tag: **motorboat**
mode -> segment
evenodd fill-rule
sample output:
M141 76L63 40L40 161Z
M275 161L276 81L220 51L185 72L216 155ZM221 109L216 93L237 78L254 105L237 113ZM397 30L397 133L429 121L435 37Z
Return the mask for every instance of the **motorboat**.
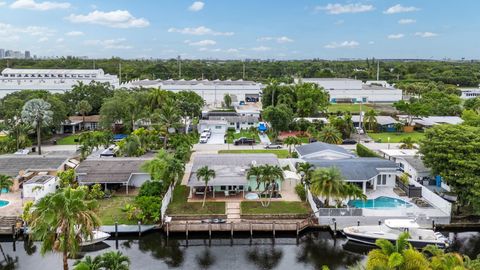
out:
M226 220L224 219L217 218L214 218L210 219L206 219L202 220L202 223L211 223L215 224L226 223Z
M410 236L408 240L415 248L422 248L428 245L435 245L441 248L446 248L449 244L449 240L439 232L435 232L430 229L422 229L419 224L412 219L386 219L382 225L366 226L353 226L344 228L343 231L348 240L371 245L375 245L375 241L378 239L384 239L394 243L403 232L408 232Z
M90 238L83 238L82 236L82 241L79 245L83 247L88 246L105 241L106 240L111 236L110 234L102 231L94 230L92 233L92 237Z

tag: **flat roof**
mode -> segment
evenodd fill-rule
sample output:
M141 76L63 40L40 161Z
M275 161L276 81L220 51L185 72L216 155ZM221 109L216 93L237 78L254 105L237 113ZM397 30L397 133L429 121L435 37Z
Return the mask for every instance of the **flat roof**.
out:
M418 150L414 149L380 149L379 151L391 157L399 157L410 156L414 156L418 154Z
M195 156L189 180L187 185L191 187L205 186L205 183L197 178L196 173L197 170L202 167L207 166L215 171L216 177L208 182L208 186L240 185L247 185L247 180L246 176L249 168L253 165L263 165L267 164L280 166L277 156L273 154L214 154L210 155L199 155Z
M377 123L381 125L386 125L398 123L399 122L392 117L390 116L376 116ZM355 122L359 122L360 120L360 115L352 115L352 121ZM363 121L365 118L365 116L363 116L362 119Z
M103 69L21 69L5 68L2 72L2 74L56 74L102 74L104 73Z
M300 80L305 81L360 81L358 80L357 80L349 78L303 78Z
M87 159L80 163L80 164L76 169L77 178L80 183L127 183L132 174L148 174L141 169L143 164L152 159L144 158L97 158L93 159Z
M35 176L23 184L44 184L52 179L56 178L54 177L56 176L48 175L39 175Z
M403 157L400 158L404 159L407 162L419 173L428 173L432 170L431 169L426 167L421 158L422 157L416 156L407 156Z
M43 170L47 171L58 170L70 157L61 155L63 156L48 155L44 156L32 155L0 155L0 174L7 175L11 177L16 177L20 171L33 170Z

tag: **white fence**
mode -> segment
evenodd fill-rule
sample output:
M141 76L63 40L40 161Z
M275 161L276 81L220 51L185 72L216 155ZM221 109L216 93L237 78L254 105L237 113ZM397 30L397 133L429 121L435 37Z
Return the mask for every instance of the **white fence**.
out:
M162 198L161 213L161 220L163 224L165 216L168 206L171 201L173 197L173 192L175 185L171 185L167 191L163 199Z
M313 197L309 189L307 187L306 189L307 195L307 199L315 216L316 216L319 221L320 221L320 217L319 210L316 205L315 200L314 202Z
M411 179L409 181L410 185L411 184L422 188L422 197L432 205L436 208L440 209L440 210L446 214L450 215L451 213L452 208L452 204L441 197L426 187L415 181Z

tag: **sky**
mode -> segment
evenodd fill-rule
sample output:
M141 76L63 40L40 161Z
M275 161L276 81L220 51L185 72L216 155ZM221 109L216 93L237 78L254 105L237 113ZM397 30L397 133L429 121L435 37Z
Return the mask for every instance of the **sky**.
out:
M0 48L19 50L29 50L39 56L86 56L90 58L108 58L114 56L125 58L173 58L180 56L184 59L321 59L368 58L480 59L480 17L478 13L480 1L476 0L365 0L361 1L321 0L141 0L0 0Z

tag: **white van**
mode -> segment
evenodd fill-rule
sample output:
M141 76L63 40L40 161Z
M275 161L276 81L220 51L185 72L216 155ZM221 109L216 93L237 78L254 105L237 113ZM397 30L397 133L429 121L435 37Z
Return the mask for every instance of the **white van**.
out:
M207 142L209 138L207 134L203 133L202 133L200 137L200 143L207 143Z

